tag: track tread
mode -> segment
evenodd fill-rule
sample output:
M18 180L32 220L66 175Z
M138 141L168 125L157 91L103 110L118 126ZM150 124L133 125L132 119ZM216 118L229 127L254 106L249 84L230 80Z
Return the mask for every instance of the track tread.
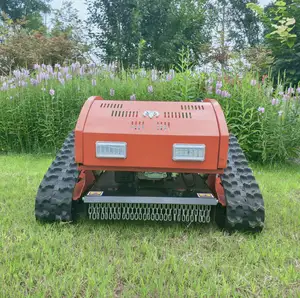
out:
M225 218L223 222L223 227L228 230L248 231L257 232L262 230L264 226L265 215L264 202L258 185L249 166L242 149L241 149L235 136L230 135L228 155L228 164L221 178L225 193L226 205Z
M35 215L37 220L45 222L64 221L72 221L72 197L74 188L78 178L79 173L74 158L74 132L71 132L65 141L60 151L57 155L55 160L52 163L44 177L38 189L35 202Z

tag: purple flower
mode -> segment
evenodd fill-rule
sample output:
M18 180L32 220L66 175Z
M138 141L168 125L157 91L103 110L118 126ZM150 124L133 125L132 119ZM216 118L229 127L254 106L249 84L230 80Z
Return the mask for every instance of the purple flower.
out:
M40 65L38 64L34 64L33 67L34 70L36 70L40 68Z
M36 77L37 77L37 81L39 81L39 82L45 79L45 73L44 72L40 72Z
M29 84L25 81L21 81L20 84L20 86L25 87Z
M252 79L250 83L252 85L250 86L255 86L257 83L257 81L253 79Z
M65 82L64 78L60 78L58 79L61 84L64 85L65 83Z
M53 67L60 69L61 67L61 65L59 64L55 64L55 66Z
M55 90L54 89L50 89L49 92L50 95L53 96L55 95Z
M4 82L1 89L3 91L8 90L8 86L7 82Z
M66 74L66 80L71 80L72 79L72 75L68 74Z
M263 107L259 107L258 110L258 112L263 113L265 112L265 108Z
M92 79L92 86L96 86L96 80L94 79Z
M282 92L281 90L278 94L278 95L283 96L284 94L283 90Z
M96 66L96 64L95 63L92 63L88 64L88 67L93 68L97 67Z
M212 86L208 86L207 90L208 94L212 94L213 93L212 90L213 92L213 87Z
M216 85L216 89L221 89L222 87L222 81L217 81Z
M300 88L299 86L296 90L299 95L300 93Z
M290 97L288 94L284 94L282 99L285 103Z
M216 92L217 95L221 95L222 93L223 92L219 89L217 89Z
M30 71L27 69L22 69L22 75L24 78L28 78L30 74Z
M157 70L153 69L151 71L151 79L152 81L156 81L158 78L157 74Z
M15 89L17 87L13 84L11 84L10 87L11 89Z
M74 63L71 64L71 69L73 73L74 71L75 73L76 69L80 67L80 63L78 62Z
M175 73L174 69L170 69L169 73L173 79L175 77Z
M44 69L47 67L45 66L47 65L43 64L40 66Z
M69 71L69 67L63 67L62 70L63 73L67 74Z
M19 70L15 70L14 69L13 74L18 80L21 76L21 71Z
M280 104L279 103L279 99L275 98L273 98L271 102L273 106L276 105Z
M294 88L290 88L292 87L288 88L287 94L294 94Z
M136 80L136 74L132 74L132 79L135 80Z
M132 101L135 101L136 99L136 95L134 94L133 93L130 97L131 102Z
M151 80L154 81L158 80L157 79L157 75L156 74L152 74L151 76Z
M232 96L228 93L230 92L224 91L222 91L221 94L221 96L227 98L231 97Z
M148 89L148 93L153 93L153 86L151 85L149 87L148 85L147 91Z
M53 73L53 67L51 65L47 65L47 70L49 73Z
M112 87L110 90L110 96L114 96L115 95L115 91Z
M209 78L207 81L207 84L211 85L213 82L214 81L213 78Z
M166 76L166 80L169 81L173 80L172 79L172 78L171 74L167 74Z
M146 77L147 73L143 68L140 72L140 76L142 77Z
M82 67L81 67L79 72L82 77L85 73L85 70L83 65Z

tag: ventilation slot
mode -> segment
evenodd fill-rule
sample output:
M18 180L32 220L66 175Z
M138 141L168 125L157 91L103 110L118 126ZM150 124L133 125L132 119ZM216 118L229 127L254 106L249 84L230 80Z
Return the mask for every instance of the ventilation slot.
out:
M138 112L136 111L132 111L116 110L112 110L111 115L111 117L133 118L137 118L138 116Z
M173 118L178 119L182 118L187 119L191 119L192 117L192 113L187 111L188 112L164 112L164 118Z
M123 108L123 104L109 103L101 103L100 106L100 108L108 108L121 109Z
M157 122L157 130L164 131L169 130L170 128L170 122Z
M135 130L143 130L144 128L144 121L132 121L131 124L131 128Z
M204 106L202 105L191 105L193 104L187 105L187 104L185 105L181 105L181 110L187 111L191 111L204 110Z

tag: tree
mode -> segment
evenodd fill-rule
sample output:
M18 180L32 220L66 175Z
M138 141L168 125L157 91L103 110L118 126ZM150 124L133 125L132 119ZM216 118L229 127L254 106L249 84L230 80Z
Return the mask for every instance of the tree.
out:
M107 62L118 60L125 68L138 64L138 61L142 61L146 67L151 67L166 68L176 61L178 51L182 46L189 47L195 61L199 58L201 44L209 41L209 32L204 33L207 28L205 25L205 6L207 1L203 0L134 0L96 0L88 2L88 9L89 15L87 23L89 28L89 35L94 39L97 46L101 51L100 56Z
M272 26L272 22L265 22L266 34L266 42L272 51L274 58L274 63L272 66L273 74L276 76L286 74L286 80L288 84L298 84L300 81L300 0L290 0L286 1L278 1L277 4L272 4L266 7L265 11L269 20L279 21L279 27ZM287 31L283 31L286 25ZM282 10L282 13L278 12Z
M52 0L1 0L0 3L0 12L3 13L7 14L11 19L15 21L19 19L25 18L37 12L42 13L40 12L46 13L50 11L50 7L48 3Z
M249 46L252 47L256 46L262 42L262 29L261 24L259 19L254 12L247 8L247 4L250 2L255 3L259 0L227 0L230 8L230 18L232 25L229 31L229 38L235 42L235 48L239 49L243 49Z
M59 37L63 36L68 40L72 41L73 46L77 53L81 53L76 58L78 60L82 60L87 52L89 51L90 47L88 46L88 42L85 37L86 33L83 28L83 21L79 18L78 14L78 10L73 7L72 1L66 0L62 2L62 6L58 9L52 10L53 16L51 21L52 27L50 33L51 37Z
M277 1L269 5L264 9L258 5L252 4L247 5L260 16L265 28L265 43L272 51L272 55L275 57L272 66L273 75L276 76L286 74L286 84L298 84L300 81L300 9L300 0L287 0L285 1Z
M251 9L247 8L247 4L251 2L256 3L259 1L257 0L219 0L217 1L213 1L215 8L215 12L218 17L217 20L217 26L222 28L218 29L221 34L226 35L224 42L230 42L233 46L233 48L239 50L258 45L262 40L260 21L257 16Z

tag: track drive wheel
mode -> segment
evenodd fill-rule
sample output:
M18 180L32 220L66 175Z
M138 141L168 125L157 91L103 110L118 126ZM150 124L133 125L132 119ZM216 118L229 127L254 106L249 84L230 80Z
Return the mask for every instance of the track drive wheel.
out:
M219 205L217 206L216 215L216 221L219 226L229 231L238 231L261 232L264 226L265 215L264 202L258 185L249 166L242 149L241 149L235 136L230 135L228 158L228 163L223 175L221 175L221 180L224 190L226 203L226 207Z
M36 196L35 207L35 216L37 220L45 222L64 221L72 221L72 201L73 191L78 179L79 173L74 158L74 132L71 132L67 137L60 151L46 173L40 185Z

